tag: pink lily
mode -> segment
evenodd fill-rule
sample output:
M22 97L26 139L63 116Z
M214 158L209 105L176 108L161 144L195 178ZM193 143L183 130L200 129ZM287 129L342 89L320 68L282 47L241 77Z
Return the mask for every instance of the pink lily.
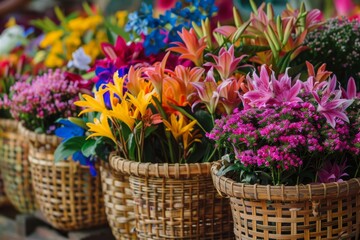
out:
M323 98L320 98L317 92L312 92L312 94L318 104L317 111L324 115L324 116L331 127L335 128L336 124L336 119L338 118L346 122L350 122L349 121L348 117L345 112L346 108L350 106L353 102L355 100L341 99L341 91L336 91L331 94L328 94L330 93L324 91L322 97ZM334 95L334 96L335 97L331 98L330 97Z
M160 95L161 95L163 86L163 81L165 77L166 67L166 63L168 58L170 54L170 52L168 52L164 57L161 63L154 64L154 66L145 68L144 71L147 78L153 85L156 92Z
M197 104L201 102L205 104L208 109L208 111L212 114L214 113L217 107L219 99L219 94L217 91L217 85L215 79L213 75L213 68L212 68L208 71L206 79L202 82L196 82L190 83L196 88L199 99L199 100L195 101L192 106L193 109Z
M240 94L241 84L242 83L244 78L238 80L234 78L233 78L223 81L217 88L218 93L219 91L219 101L224 107L227 114L231 114L234 109L239 106L239 105L242 101Z
M261 68L259 77L254 71L252 79L248 74L247 79L248 83L249 83L253 90L251 90L244 94L244 98L250 101L248 104L254 107L260 107L265 106L268 101L272 98L273 98L272 86L270 84L270 79L266 69L265 65L262 65Z
M347 89L346 93L345 91L342 87L342 94L344 98L348 99L352 99L357 98L357 90L355 81L353 77L351 77L348 81Z
M207 56L211 56L215 61L215 63L209 62L205 63L204 66L208 66L213 67L217 70L222 80L228 79L233 73L237 68L238 64L242 61L242 59L246 57L248 55L243 55L237 58L235 58L234 53L234 47L232 44L228 51L224 47L220 49L218 56L209 53Z
M249 100L249 105L257 107L262 107L268 104L272 105L277 104L283 102L302 102L302 99L298 97L300 91L302 86L302 84L298 79L294 85L292 85L291 80L286 71L284 75L277 80L273 71L272 74L271 79L266 69L265 65L261 65L260 77L256 75L256 73L253 74L253 80L248 75L248 80L251 85L253 89L246 93L245 92L244 98Z

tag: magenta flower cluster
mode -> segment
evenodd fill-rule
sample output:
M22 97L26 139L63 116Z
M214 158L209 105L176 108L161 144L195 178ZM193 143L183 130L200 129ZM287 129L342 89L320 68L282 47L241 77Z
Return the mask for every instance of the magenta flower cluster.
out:
M31 81L17 81L11 88L11 100L4 101L4 105L9 108L11 113L14 118L22 122L27 127L32 130L36 130L42 132L48 132L54 130L53 126L56 120L61 117L68 117L76 115L76 107L73 103L78 100L78 95L80 91L80 81L76 81L68 78L66 76L61 70L57 69L58 70L50 70L42 75L36 77ZM41 129L35 129L40 126Z
M342 167L347 158L356 159L360 148L359 119L356 107L351 106L354 102L358 102L354 80L350 78L347 91L338 87L336 77L332 77L327 81L320 83L315 83L313 77L309 77L305 82L292 80L286 73L276 80L274 74L270 75L263 65L259 76L254 73L252 78L248 75L248 80L251 90L242 97L244 106L242 110L236 109L233 113L215 121L215 126L211 132L207 134L208 138L214 140L217 148L225 154L230 154L231 158L238 162L250 172L262 171L272 177L273 184L299 183L299 174L307 173L309 177L308 182L320 181L324 179L338 179L351 175L337 170L336 176L325 176L328 171L320 170L328 166L333 166L329 169L339 169L345 171L346 167ZM348 164L353 164L358 170L360 163L349 160ZM321 179L317 178L317 172L321 172ZM292 181L290 177L294 177L297 179Z

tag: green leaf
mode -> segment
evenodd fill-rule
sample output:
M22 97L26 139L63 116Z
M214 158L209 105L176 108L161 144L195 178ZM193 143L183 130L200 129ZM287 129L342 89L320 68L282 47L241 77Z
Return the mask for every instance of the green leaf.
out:
M128 153L130 160L135 160L135 154L136 144L135 140L134 135L135 134L131 133L128 138L127 144L128 146Z
M167 115L162 107L161 103L160 102L157 97L155 97L153 96L152 98L154 101L156 105L157 109L158 110L160 114L163 119L167 120Z
M91 139L87 139L83 145L82 144L81 151L85 157L89 157L96 154L96 149L98 142L97 140L90 138Z
M59 160L64 160L73 154L77 151L81 150L81 149L83 145L86 141L86 137L84 136L77 136L79 137L74 137L70 138L63 142L61 142L55 151L54 155L55 161L56 162L61 161Z
M194 115L196 119L199 123L204 129L206 132L210 132L213 128L214 124L210 113L204 110L197 110Z
M145 128L145 132L144 137L146 138L152 133L156 130L157 130L158 126L151 125L153 126L147 127Z
M246 21L248 22L243 23L236 31L231 38L231 40L233 43L237 41L242 35L248 26L249 26L250 22L251 21Z
M73 117L69 117L68 120L74 124L75 124L80 127L86 130L88 129L88 128L85 122L82 118Z
M109 20L105 20L105 25L107 29L107 34L109 35L110 33L115 40L116 40L116 37L119 36L123 37L125 41L129 41L130 39L130 34L124 30L125 29L118 26L119 25L112 24ZM115 44L115 41L114 42Z
M84 11L85 11L87 15L91 16L94 15L94 14L90 6L87 2L85 2L82 4Z
M92 72L88 72L82 75L82 78L86 80L92 79L92 78L96 76L95 71L90 71Z

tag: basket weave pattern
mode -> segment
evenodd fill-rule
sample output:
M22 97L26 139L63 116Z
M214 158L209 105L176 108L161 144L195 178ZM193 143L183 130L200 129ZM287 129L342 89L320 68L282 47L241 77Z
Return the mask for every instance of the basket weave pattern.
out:
M237 239L295 239L317 239L360 239L360 179L353 179L340 183L336 183L290 186L277 186L249 185L238 183L224 176L218 176L216 175L221 163L216 163L212 168L213 181L216 188L230 197L230 201L234 220L234 231Z
M28 159L28 143L25 138L18 135L18 122L11 120L0 120L0 126L3 130L0 134L0 167L2 171L2 176L5 192L10 202L19 212L28 213L32 212L36 210L36 205L34 193L31 182L31 174L30 165Z
M233 239L233 228L228 199L221 198L212 184L210 172L210 164L176 164L172 165L166 164L154 164L138 163L127 161L117 157L113 157L110 161L112 167L116 170L130 175L129 179L135 204L136 226L136 230L138 238L143 239Z
M42 213L47 221L55 228L66 231L83 229L106 224L106 218L101 186L100 176L94 177L90 175L88 167L81 166L71 161L62 161L56 164L54 162L54 158L53 154L57 145L60 141L56 136L41 135L26 131L30 141L29 159L32 172L32 179L36 197Z
M129 185L129 178L128 176L111 170L108 165L108 164L103 163L100 170L104 196L105 208L108 222L116 239L136 239L136 235L134 230L135 224L134 204L132 198L132 192Z

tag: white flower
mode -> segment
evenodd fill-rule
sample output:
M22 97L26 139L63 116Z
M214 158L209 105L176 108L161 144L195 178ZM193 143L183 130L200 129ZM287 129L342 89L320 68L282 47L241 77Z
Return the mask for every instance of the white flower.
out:
M6 29L1 33L0 38L0 43L1 41L0 48L0 54L6 54L8 53L15 48L18 44L22 42L24 38L24 30L21 26L15 25L11 27Z
M90 64L91 62L91 57L87 55L82 47L81 47L72 53L73 60L70 60L67 65L68 68L74 67L80 70L86 70L90 69L89 63Z

